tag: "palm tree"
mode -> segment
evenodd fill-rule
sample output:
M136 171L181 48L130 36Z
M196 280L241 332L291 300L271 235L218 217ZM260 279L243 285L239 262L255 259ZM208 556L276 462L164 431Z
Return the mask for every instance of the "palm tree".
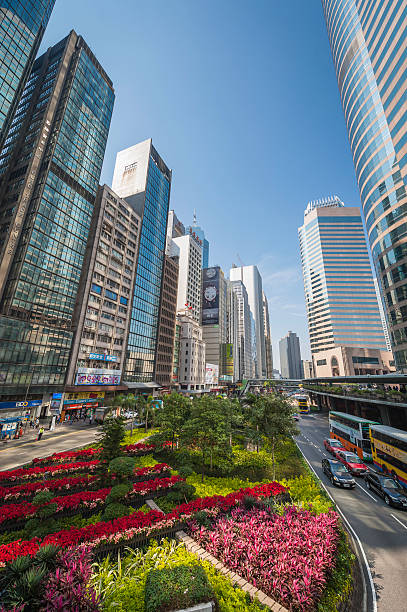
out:
M123 407L126 412L130 410L132 411L131 424L131 434L133 434L134 414L134 409L136 401L136 398L134 394L130 393L124 397L123 403Z

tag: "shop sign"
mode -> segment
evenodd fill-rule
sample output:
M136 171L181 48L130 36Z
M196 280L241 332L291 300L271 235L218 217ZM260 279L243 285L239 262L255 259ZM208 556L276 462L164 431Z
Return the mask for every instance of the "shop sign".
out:
M119 361L117 356L104 354L90 353L88 358L91 360L95 360L111 362L115 362Z
M105 397L105 392L101 391L99 392L88 392L66 393L65 396L65 401L68 400L92 399L101 399Z
M52 396L52 400L61 400L62 398L62 393L53 393Z
M43 401L39 400L32 400L34 401L30 401L8 402L0 402L0 410L11 409L23 408L27 408L37 406L41 406Z
M75 385L119 385L121 378L121 370L113 370L90 368L79 368L76 375Z

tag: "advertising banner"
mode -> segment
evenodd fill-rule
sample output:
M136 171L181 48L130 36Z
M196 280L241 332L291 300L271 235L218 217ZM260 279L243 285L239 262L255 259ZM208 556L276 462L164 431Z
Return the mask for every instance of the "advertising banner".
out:
M233 348L233 344L227 342L224 346L225 359L224 364L225 362L225 373L228 377L229 376L233 377L234 373L234 367Z
M206 367L205 384L210 385L214 385L218 384L219 376L219 366L215 364L206 363Z
M203 269L202 303L202 325L214 325L219 324L219 267L214 267L210 268Z
M96 360L114 362L118 361L118 357L113 355L102 354L94 353L89 353L88 359L92 360Z
M91 392L86 392L82 391L84 392L69 393L65 393L65 400L69 400L90 399L101 399L105 397L105 392L101 391Z
M91 368L78 368L75 381L75 385L119 385L121 378L121 370L110 370Z

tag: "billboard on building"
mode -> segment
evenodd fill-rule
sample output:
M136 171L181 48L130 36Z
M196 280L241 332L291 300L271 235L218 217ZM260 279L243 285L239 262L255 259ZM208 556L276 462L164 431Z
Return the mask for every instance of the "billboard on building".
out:
M119 385L121 377L121 370L113 370L90 368L78 368L75 381L75 385Z
M202 302L202 325L213 325L219 324L219 275L220 267L211 267L203 270Z
M222 350L223 356L222 360L224 365L224 374L233 378L234 372L234 364L233 347L233 343L226 343L222 345Z
M211 364L207 363L206 366L205 384L208 385L214 385L218 384L219 378L219 366L215 364Z

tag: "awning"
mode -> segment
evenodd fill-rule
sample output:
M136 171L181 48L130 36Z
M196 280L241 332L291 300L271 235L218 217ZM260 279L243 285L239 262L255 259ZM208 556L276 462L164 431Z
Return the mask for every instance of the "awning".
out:
M159 388L162 386L161 385L154 382L128 382L126 386L130 389L152 389Z

